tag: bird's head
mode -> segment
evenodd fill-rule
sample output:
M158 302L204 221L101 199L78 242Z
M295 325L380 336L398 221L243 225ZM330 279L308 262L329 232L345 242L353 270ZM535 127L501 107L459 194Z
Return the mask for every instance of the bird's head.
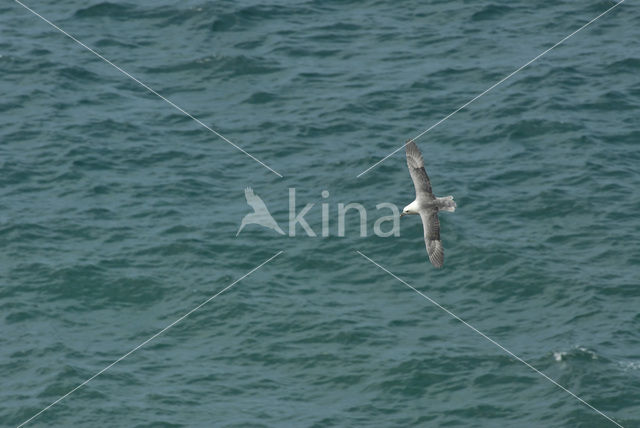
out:
M404 208L401 214L401 218L402 217L406 215L414 215L419 214L417 210L415 209L414 204L413 202L412 204L410 204L405 207Z

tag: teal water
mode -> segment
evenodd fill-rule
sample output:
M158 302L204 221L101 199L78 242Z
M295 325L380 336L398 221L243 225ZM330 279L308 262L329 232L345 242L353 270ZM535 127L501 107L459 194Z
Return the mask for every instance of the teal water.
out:
M606 427L615 425L354 252L359 250L627 428L640 426L640 73L640 13L637 2L628 1L417 140L437 195L455 195L459 210L440 215L446 267L437 271L427 261L419 218L402 218L400 237L371 235L379 203L409 204L413 191L402 150L358 179L356 175L612 5L611 1L309 1L123 2L35 1L28 5L282 174L278 177L85 50L16 3L4 2L0 7L0 400L0 425L15 427L279 251L285 252L24 426L177 427L409 427ZM263 199L282 228L288 232L289 188L296 188L297 209L315 202L306 219L318 237L308 237L299 226L295 238L250 224L236 237L242 217L250 212L243 192L248 185ZM344 238L337 234L337 205L356 201L368 209L367 237L360 236L356 217L349 215ZM329 205L330 235L321 237L322 202Z

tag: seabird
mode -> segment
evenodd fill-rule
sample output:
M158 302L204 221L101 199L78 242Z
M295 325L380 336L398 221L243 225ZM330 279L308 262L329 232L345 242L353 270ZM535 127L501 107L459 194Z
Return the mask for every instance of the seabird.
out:
M436 268L442 268L444 261L444 253L442 244L440 238L440 228L438 216L438 211L445 211L454 212L456 208L456 204L453 199L453 195L440 198L434 196L429 178L424 167L424 163L422 155L414 141L410 140L406 145L406 155L408 168L416 191L416 199L404 208L401 217L407 215L420 215L423 224L424 232L424 238L429 259Z

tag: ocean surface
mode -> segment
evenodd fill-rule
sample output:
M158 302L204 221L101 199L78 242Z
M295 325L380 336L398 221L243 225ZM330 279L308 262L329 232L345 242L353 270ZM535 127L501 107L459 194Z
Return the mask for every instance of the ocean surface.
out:
M436 195L455 195L458 211L440 215L446 265L440 271L428 263L419 216L403 217L396 237L373 233L375 224L388 233L392 203L400 209L413 200L414 192L402 149L358 178L359 174L613 5L612 1L255 1L137 1L23 0L32 9L202 122L198 123L13 1L2 2L0 15L0 427L73 427L616 427L614 423L506 352L513 353L624 427L640 427L640 9L637 1L627 1L417 139ZM250 186L285 233L248 223L237 236L243 217L253 211L244 195ZM362 235L356 208L348 211L340 234L339 204L358 203L368 214ZM312 203L304 217L314 237L300 224L290 230L288 221ZM273 172L204 127L204 123L269 167Z

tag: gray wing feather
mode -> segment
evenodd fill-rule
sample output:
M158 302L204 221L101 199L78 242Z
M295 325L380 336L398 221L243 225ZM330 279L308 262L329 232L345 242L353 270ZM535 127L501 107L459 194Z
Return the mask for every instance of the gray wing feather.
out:
M437 268L442 268L444 261L444 252L440 237L440 227L437 210L434 209L420 214L423 223L425 243L430 262Z
M429 178L424 167L424 161L421 153L414 141L411 141L406 144L406 155L408 168L415 188L417 199L433 199L435 198L432 192L432 189Z

